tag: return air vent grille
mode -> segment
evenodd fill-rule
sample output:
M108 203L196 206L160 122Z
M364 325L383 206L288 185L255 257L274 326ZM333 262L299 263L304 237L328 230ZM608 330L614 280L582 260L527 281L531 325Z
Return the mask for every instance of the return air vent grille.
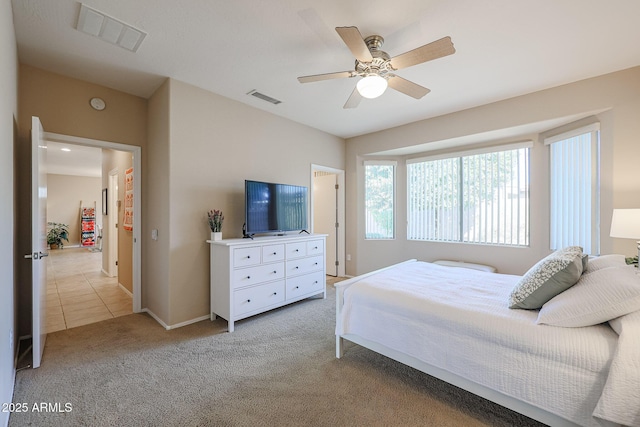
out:
M275 105L280 104L282 101L276 99L261 93L255 90L251 90L251 91L247 93L247 94L271 103Z
M76 29L99 38L102 40L131 51L136 52L147 34L146 33L123 22L115 19L99 11L89 7L81 3L80 12Z

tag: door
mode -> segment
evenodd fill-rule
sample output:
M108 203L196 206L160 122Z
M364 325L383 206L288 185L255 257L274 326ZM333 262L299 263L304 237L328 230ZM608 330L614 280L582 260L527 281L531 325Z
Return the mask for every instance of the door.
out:
M108 211L107 209L108 219L107 245L108 251L108 264L107 273L112 277L118 277L118 229L119 207L117 202L118 200L118 185L119 177L118 170L114 169L109 172L108 185Z
M32 188L31 192L32 200L32 247L31 254L27 254L24 258L30 258L32 263L32 352L33 356L32 367L36 368L40 367L46 339L45 323L46 319L46 292L47 280L46 257L47 255L46 222L47 183L45 170L46 162L46 143L43 139L43 128L38 117L32 117L31 141L32 145Z
M313 226L314 233L327 234L326 243L326 275L338 276L337 237L337 177L335 174L318 171L314 177L313 193L314 201L314 222Z

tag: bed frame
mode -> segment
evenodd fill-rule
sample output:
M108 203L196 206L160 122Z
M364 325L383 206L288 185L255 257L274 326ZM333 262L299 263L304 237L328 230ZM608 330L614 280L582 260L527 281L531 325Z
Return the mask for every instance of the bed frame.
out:
M551 426L564 426L579 427L579 425L557 415L487 387L417 359L401 352L353 334L336 335L336 357L341 359L344 355L345 340L349 341L383 355L439 379L526 416ZM342 309L344 301L344 292L351 285L364 278L399 265L417 261L413 259L358 276L335 284L336 292L336 326L340 326Z

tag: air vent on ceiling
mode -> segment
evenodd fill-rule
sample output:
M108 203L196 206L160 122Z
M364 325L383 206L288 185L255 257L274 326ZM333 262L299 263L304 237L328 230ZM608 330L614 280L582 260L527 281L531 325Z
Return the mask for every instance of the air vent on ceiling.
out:
M127 24L89 7L84 4L81 4L77 27L78 30L97 37L105 41L131 51L136 52L146 35L146 33Z
M251 90L251 91L247 93L247 94L271 103L275 105L280 104L282 101L276 99L268 96L259 92L255 90Z

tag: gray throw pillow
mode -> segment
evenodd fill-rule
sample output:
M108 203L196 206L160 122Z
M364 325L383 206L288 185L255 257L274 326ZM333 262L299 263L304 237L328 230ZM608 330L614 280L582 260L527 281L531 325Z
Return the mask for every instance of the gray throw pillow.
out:
M556 251L538 262L520 279L512 291L509 298L509 308L539 309L549 300L574 285L580 277L583 271L582 247L573 246Z

